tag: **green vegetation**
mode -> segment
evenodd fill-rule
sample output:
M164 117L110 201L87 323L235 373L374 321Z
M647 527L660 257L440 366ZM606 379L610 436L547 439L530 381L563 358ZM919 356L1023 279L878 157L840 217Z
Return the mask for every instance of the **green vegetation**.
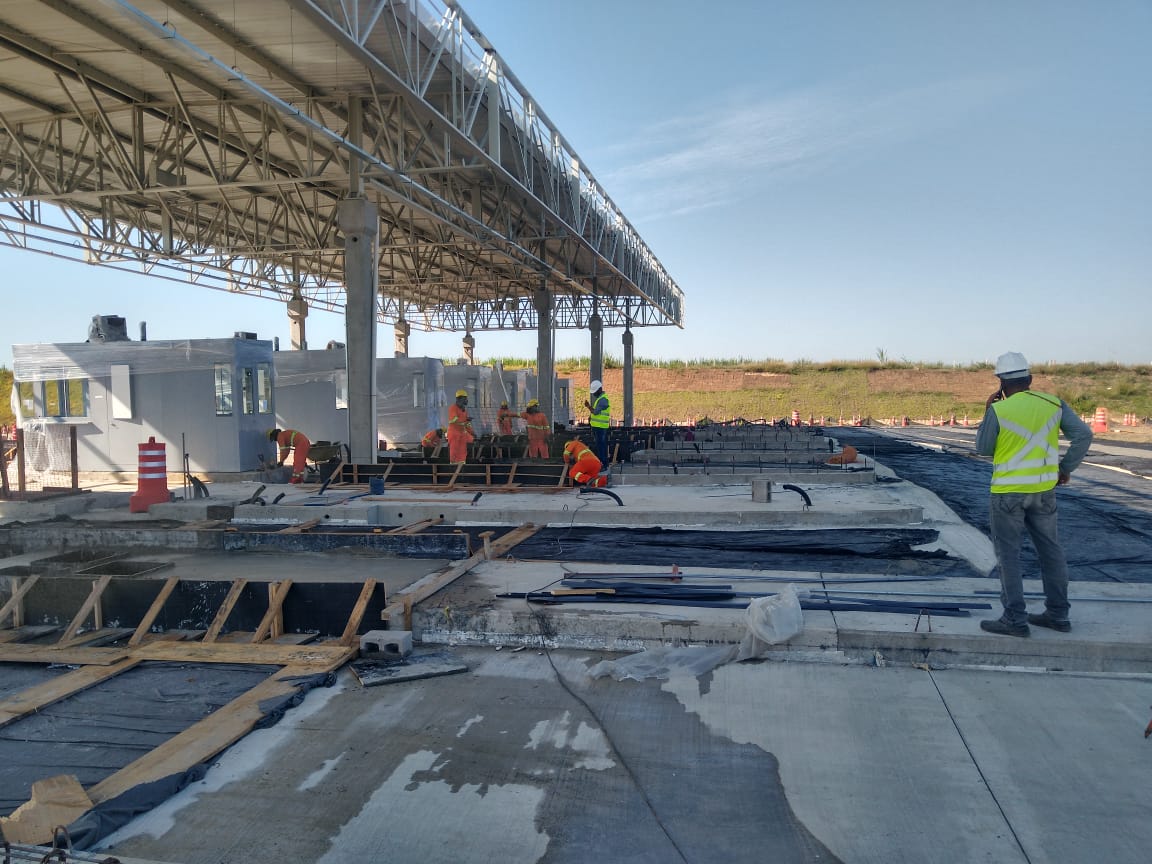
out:
M13 380L13 373L5 367L0 366L0 426L12 425L15 421L14 415L11 408L11 392Z

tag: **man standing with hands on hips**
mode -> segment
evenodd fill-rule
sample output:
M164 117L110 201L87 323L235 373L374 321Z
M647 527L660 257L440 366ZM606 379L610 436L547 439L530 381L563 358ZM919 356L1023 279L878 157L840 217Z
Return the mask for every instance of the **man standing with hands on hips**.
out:
M1022 637L1030 635L1029 623L1061 632L1070 631L1067 562L1058 537L1055 486L1069 483L1070 476L1084 458L1093 438L1092 431L1064 401L1053 395L1029 390L1032 378L1026 359L1018 352L1008 352L999 357L994 370L1002 386L986 401L986 412L976 435L976 452L993 458L990 504L991 537L999 568L1003 614L999 619L980 621L985 632ZM1045 598L1044 613L1027 614L1020 560L1021 540L1026 529L1038 553ZM1061 460L1058 441L1061 431L1069 439L1069 447Z
M603 386L600 380L596 379L591 381L589 387L590 399L585 401L585 407L591 412L589 422L595 437L597 455L603 466L609 466L608 451L608 430L610 423L610 405L608 397L604 393Z

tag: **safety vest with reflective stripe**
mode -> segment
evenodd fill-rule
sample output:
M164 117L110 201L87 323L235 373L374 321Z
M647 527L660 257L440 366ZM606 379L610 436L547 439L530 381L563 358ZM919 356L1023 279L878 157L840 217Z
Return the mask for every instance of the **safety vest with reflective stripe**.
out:
M608 428L610 424L610 405L607 395L601 394L592 405L589 423L593 428Z
M1059 447L1058 441L1062 407L1057 397L1033 391L1025 391L993 404L1000 429L993 457L992 493L1040 493L1054 488L1058 481Z

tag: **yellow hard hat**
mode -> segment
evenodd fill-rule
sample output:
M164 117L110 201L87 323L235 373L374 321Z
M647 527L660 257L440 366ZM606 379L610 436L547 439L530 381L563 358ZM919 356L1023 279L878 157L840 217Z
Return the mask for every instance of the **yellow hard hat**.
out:
M536 399L532 399L527 402L526 407L533 407L539 405L539 401Z
M501 407L507 408L508 406L508 401L504 399L501 403Z
M455 394L456 398L467 397L467 391L463 389L459 389L461 390L457 390Z

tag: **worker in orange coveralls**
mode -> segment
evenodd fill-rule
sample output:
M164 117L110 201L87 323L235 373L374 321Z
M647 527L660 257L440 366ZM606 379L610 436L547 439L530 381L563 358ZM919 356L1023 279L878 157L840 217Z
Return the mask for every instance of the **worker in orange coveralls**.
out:
M447 433L449 448L449 458L451 463L465 463L467 458L467 446L476 438L470 417L467 410L467 392L462 389L456 392L456 401L449 409L449 423Z
M305 475L307 457L310 449L310 441L304 434L294 430L282 430L275 428L268 431L268 439L278 445L278 465L282 466L287 459L289 452L293 453L292 475L289 482L293 484L299 484L303 482Z
M526 410L519 416L525 421L528 438L528 444L523 458L548 458L549 424L548 418L539 407L538 400L532 399L527 403Z
M421 443L424 460L432 459L438 452L441 446L444 442L444 434L441 428L435 428L428 431L423 437Z
M602 487L607 486L607 476L600 476L602 461L590 450L586 444L578 439L573 439L564 446L563 458L566 465L570 460L574 460L569 470L569 476L577 484L595 487Z
M507 401L502 401L499 409L497 413L497 427L499 435L513 435L513 430L512 421L516 414L510 410Z

